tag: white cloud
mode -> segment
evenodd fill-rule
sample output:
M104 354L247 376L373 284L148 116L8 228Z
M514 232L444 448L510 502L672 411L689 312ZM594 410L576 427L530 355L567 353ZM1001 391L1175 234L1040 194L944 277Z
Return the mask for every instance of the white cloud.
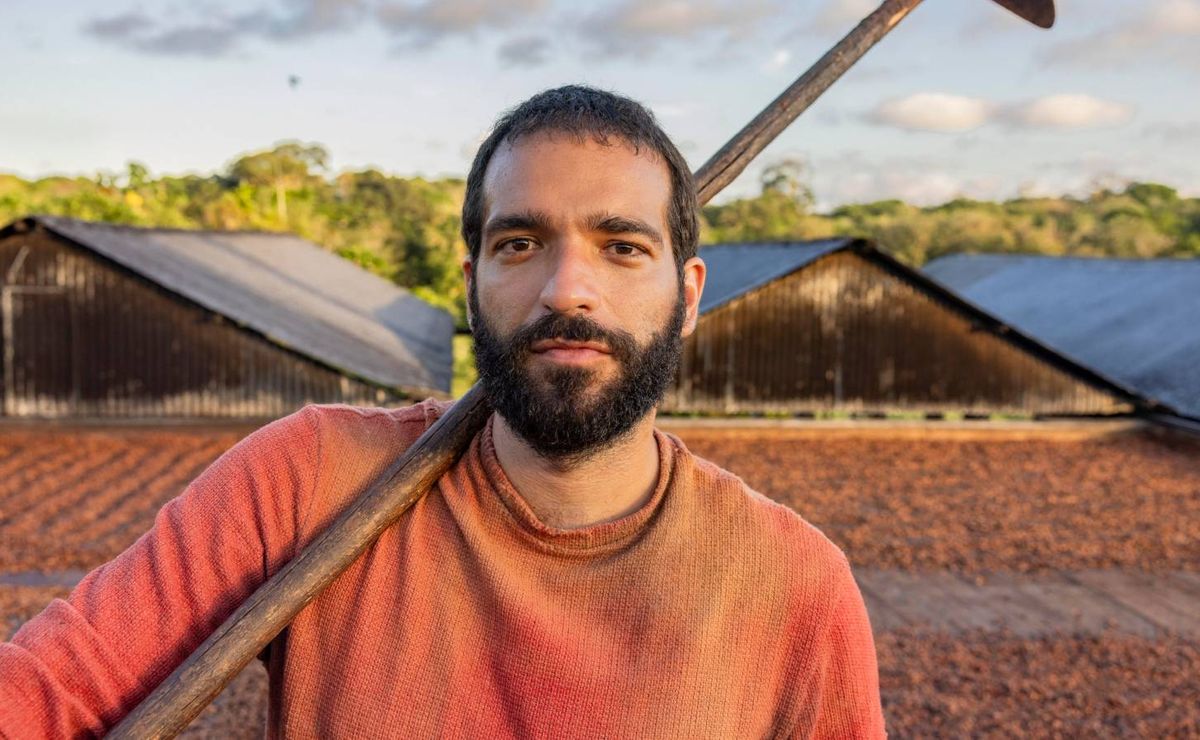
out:
M138 9L90 17L80 29L90 37L144 53L220 57L236 51L247 41L261 38L281 43L347 30L369 20L397 41L396 51L427 49L449 38L492 32L499 42L499 59L505 65L536 66L545 63L550 45L566 36L588 50L645 58L667 42L688 42L713 58L713 45L719 49L715 58L726 59L759 38L765 19L781 16L784 0L607 0L602 4L581 4L582 11L552 0L257 0L251 3L236 3L232 0L213 0L188 6L182 13L146 13ZM521 42L538 39L533 46ZM777 56L771 63L781 64Z
M989 123L1003 123L1017 128L1055 130L1069 130L1115 126L1127 123L1136 111L1132 106L1087 95L1070 93L1048 95L1027 102L1002 104L982 99L935 92L923 92L882 102L864 117L870 122L911 131L956 132L970 131Z
M779 8L775 0L743 0L737 3L730 0L623 0L616 4L586 16L578 27L583 40L602 51L645 56L654 51L662 41L689 40L708 35L718 36L727 43L746 40L764 19L778 12Z
M83 33L106 42L122 44L135 51L157 55L220 57L233 52L245 37L259 37L282 43L345 30L357 24L365 14L365 0L288 0L281 10L264 6L233 14L219 6L195 6L183 18L165 17L153 18L138 10L107 17L93 18L82 26Z
M934 92L923 92L883 102L867 115L867 121L909 130L953 132L972 130L988 122L995 108L993 104L981 99Z
M709 29L736 29L745 25L748 20L742 9L733 4L713 2L685 2L681 0L634 0L617 5L607 17L614 26L633 34L684 38ZM759 4L751 14L761 13L763 5Z
M422 48L432 45L451 35L470 33L486 28L504 28L537 15L549 7L549 0L505 0L501 2L494 0L426 0L415 4L408 2L385 2L376 9L376 18L384 28L403 41L407 47Z
M365 0L289 0L290 12L278 16L263 12L258 15L264 24L260 32L277 39L288 39L299 38L342 30L353 26L364 16L366 9Z
M1134 111L1132 106L1100 99L1084 94L1058 94L1043 97L1024 104L1011 107L1005 111L1004 118L1012 124L1028 128L1069 129L1093 128L1120 125L1132 119Z

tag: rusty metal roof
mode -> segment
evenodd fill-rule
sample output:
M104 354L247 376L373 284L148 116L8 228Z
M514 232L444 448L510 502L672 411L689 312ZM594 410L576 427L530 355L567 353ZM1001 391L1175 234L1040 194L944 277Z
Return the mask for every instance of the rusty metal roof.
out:
M926 274L1053 349L1109 377L1184 416L1200 420L1200 296L1200 260L1176 259L1143 260L1051 257L1023 255L954 255L933 261L925 267Z
M38 224L61 237L111 260L168 290L256 332L276 344L328 366L376 384L409 392L449 391L452 371L453 320L447 311L431 306L399 287L307 241L290 234L258 232L224 232L130 227L48 216L36 216L26 220L27 227Z

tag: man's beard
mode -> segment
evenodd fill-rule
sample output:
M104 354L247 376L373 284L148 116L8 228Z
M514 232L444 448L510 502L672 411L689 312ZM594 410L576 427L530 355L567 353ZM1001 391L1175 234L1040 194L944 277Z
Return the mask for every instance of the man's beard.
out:
M509 425L541 457L566 466L588 459L631 430L660 400L674 378L682 348L681 331L686 313L681 284L678 299L664 327L643 346L623 330L606 329L585 315L548 314L515 331L509 338L499 337L480 310L473 285L469 293L477 372L490 403ZM536 341L556 339L578 342L596 341L605 343L617 367L614 378L598 382L597 371L586 367L554 366L531 370L532 346Z

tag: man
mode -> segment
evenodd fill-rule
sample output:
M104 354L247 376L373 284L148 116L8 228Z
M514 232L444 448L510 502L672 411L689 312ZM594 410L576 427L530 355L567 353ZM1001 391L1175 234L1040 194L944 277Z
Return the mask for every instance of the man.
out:
M460 461L394 526L300 615L264 656L271 676L269 733L273 736L686 737L875 737L883 734L874 650L864 606L841 551L794 513L767 500L654 427L654 407L672 378L682 338L694 329L706 270L696 251L697 207L687 164L644 108L627 99L581 86L540 93L502 118L479 150L468 180L462 230L471 256L463 263L481 381L497 413ZM56 601L0 649L0 729L16 737L101 732L131 709L249 594L309 542L445 409L427 402L399 410L311 407L260 430L228 452L159 513L153 529L120 557L89 575L66 601Z

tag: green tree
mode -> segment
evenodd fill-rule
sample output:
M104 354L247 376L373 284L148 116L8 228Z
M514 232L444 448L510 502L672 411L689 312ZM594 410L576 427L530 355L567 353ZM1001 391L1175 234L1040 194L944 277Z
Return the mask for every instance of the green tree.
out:
M809 212L813 201L812 192L804 180L804 164L798 160L785 159L764 169L760 179L761 192L757 197L739 199L720 205L709 205L702 210L703 240L716 242L801 240L826 235L821 220L812 217Z
M277 220L282 227L288 225L287 192L305 187L317 173L327 169L328 151L320 145L305 145L298 142L286 142L276 145L273 149L243 156L233 162L228 169L229 178L238 184L245 183L258 187L269 187L274 191Z

